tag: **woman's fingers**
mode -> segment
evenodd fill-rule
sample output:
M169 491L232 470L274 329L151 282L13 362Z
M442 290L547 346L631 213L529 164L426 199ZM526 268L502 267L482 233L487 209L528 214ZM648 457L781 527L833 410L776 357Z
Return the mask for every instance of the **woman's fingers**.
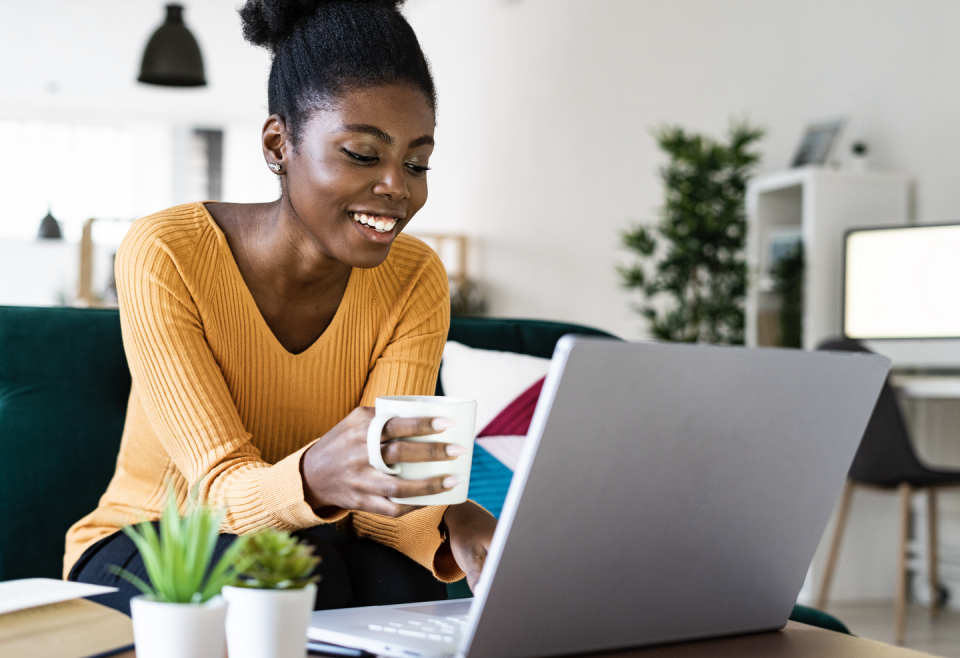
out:
M454 426L456 422L450 419L441 417L433 418L417 417L419 418L391 418L385 425L381 440L386 441L401 438L424 436L436 434Z
M385 425L381 440L385 444L382 451L384 461L388 464L417 462L448 461L466 453L467 449L457 445L434 442L422 442L400 441L396 439L435 435L455 425L455 421L443 417L435 418L420 417L416 418L392 418Z
M385 498L407 498L442 493L451 489L461 482L461 477L450 475L444 475L422 480L405 480L392 476L376 473L377 477L371 478L368 487L369 493Z
M459 445L435 442L418 442L397 440L383 445L381 450L384 462L388 464L419 462L448 461L467 453L467 449Z

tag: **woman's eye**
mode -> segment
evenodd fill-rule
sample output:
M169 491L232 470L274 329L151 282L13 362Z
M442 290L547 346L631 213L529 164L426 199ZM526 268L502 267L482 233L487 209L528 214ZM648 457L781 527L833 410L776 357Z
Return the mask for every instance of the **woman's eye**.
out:
M418 165L411 163L406 163L406 167L413 173L417 175L420 175L431 169L427 166Z
M379 159L375 156L367 156L356 153L342 146L341 151L350 157L358 162L366 164L374 162Z

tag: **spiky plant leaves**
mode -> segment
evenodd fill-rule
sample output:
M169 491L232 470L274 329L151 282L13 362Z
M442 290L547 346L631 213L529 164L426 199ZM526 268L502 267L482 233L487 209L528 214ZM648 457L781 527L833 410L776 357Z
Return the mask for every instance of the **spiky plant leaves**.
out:
M264 529L250 537L243 554L249 561L234 585L241 587L260 589L301 589L311 583L318 581L321 577L312 575L321 558L313 554L311 545L299 541L289 533L273 529Z
M211 564L225 511L221 509L213 509L200 499L197 488L191 493L185 515L181 518L175 492L171 484L168 488L167 496L159 524L159 534L151 522L146 521L124 528L123 532L133 541L143 561L150 583L115 565L111 565L110 571L129 581L143 593L156 601L172 603L204 603L219 594L223 586L229 584L248 563L242 553L248 537L238 537L211 568Z

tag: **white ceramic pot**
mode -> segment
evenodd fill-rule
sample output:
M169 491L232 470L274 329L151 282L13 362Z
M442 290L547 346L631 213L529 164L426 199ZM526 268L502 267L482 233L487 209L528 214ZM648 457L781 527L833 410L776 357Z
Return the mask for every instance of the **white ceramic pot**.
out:
M220 595L203 604L182 604L158 602L138 595L131 600L131 608L135 645L137 658L207 658L224 656L225 646L225 622L228 604Z
M226 625L229 658L301 658L305 657L307 631L316 596L316 584L311 584L302 589L290 590L249 589L229 586L223 588L222 595L229 603Z

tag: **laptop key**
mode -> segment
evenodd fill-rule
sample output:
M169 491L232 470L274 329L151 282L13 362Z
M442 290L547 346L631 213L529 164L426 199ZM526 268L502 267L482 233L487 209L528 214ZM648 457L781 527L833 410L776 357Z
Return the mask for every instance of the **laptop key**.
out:
M373 624L369 624L368 628L371 630L376 631L380 631L384 630L382 626L381 625Z
M426 633L421 632L412 630L405 629L401 629L396 632L400 635L411 637L420 638L426 638Z
M428 639L435 641L440 641L442 640L442 636L438 634L428 634Z

